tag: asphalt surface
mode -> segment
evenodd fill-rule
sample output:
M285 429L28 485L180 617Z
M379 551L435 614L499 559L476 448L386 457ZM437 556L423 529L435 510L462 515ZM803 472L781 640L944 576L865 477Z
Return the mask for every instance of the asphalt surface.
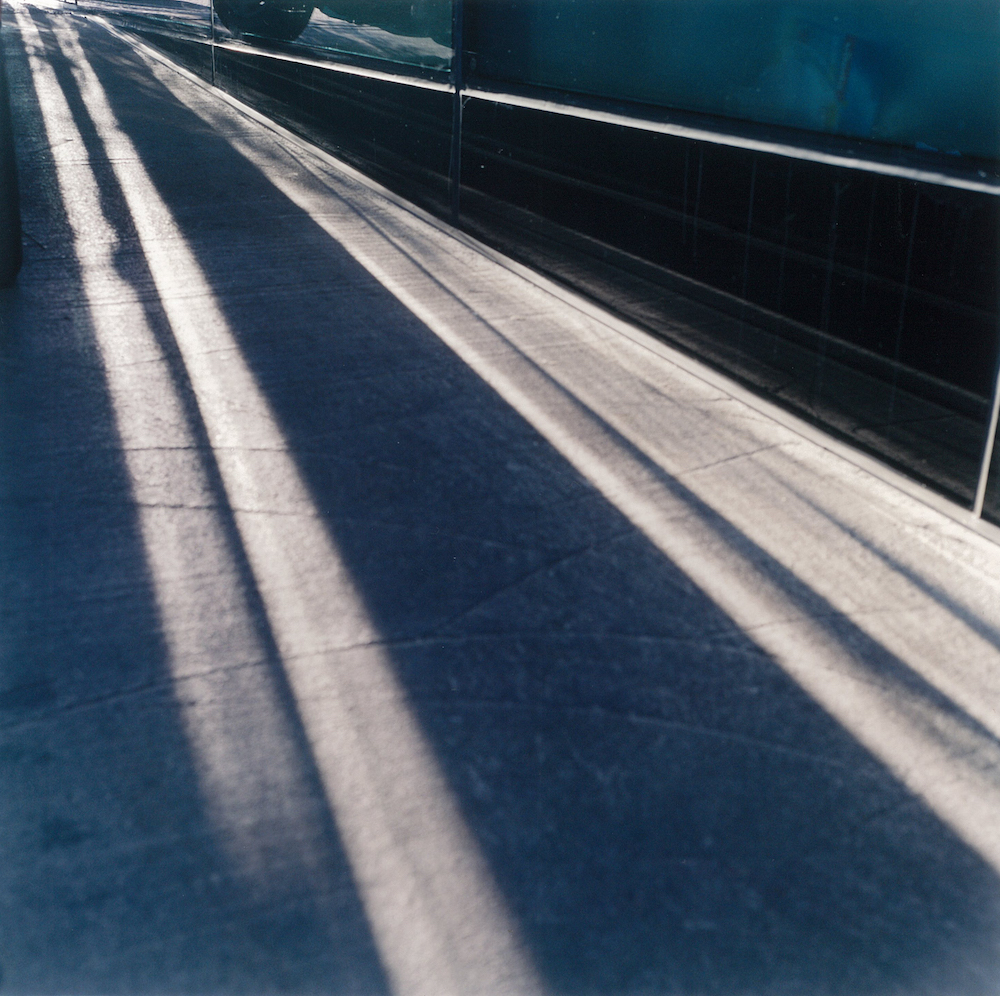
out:
M1000 993L1000 546L757 407L719 378L432 224L65 7L5 4L4 32L22 196L25 265L0 314L0 993L507 993L866 996Z

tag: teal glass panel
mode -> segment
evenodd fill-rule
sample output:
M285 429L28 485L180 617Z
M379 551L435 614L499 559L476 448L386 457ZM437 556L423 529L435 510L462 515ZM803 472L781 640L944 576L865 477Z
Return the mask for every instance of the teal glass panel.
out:
M536 85L723 116L975 157L996 157L1000 149L1000 4L995 0L587 0L466 0L470 70L481 79Z

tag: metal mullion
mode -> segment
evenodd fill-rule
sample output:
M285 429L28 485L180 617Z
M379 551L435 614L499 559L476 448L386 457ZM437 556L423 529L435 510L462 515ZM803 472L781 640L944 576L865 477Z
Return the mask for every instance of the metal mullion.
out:
M998 359L990 418L981 464L973 511L974 517L981 518L983 509L997 435L998 421L1000 421L1000 359Z

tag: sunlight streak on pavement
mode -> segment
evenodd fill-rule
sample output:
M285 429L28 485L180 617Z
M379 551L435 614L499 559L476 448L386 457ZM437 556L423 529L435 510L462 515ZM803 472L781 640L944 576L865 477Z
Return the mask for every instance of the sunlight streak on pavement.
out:
M15 12L22 33L70 227L94 335L115 414L116 427L129 474L177 698L196 760L204 803L219 832L219 842L237 872L252 881L266 874L267 852L280 821L290 820L304 829L303 840L315 839L317 831L305 801L309 795L280 705L280 696L266 665L268 653L252 621L199 449L165 356L148 321L142 297L119 273L120 236L105 219L98 187L81 134L44 49L37 27L23 8ZM292 856L283 871L286 887L302 889L317 875L317 856L299 849L297 870Z
M484 862L387 659L376 632L318 513L266 400L240 354L205 277L115 116L71 26L61 25L55 31L131 213L141 248L189 378L234 518L384 966L394 990L402 996L518 993L528 995L542 990ZM128 453L164 445L158 421L165 415L170 426L184 426L183 413L165 366L146 392L151 404L145 411L124 410L124 398L136 390L126 350L147 350L142 358L160 359L135 301L124 317L107 312L108 305L135 296L113 276L115 235L103 221L95 179L83 156L83 145L31 18L20 8L15 12L28 48L49 135L74 136L55 155L105 361L123 443ZM220 607L208 598L227 598L231 607L220 614L243 627L244 608L233 591L189 590L176 602L167 593L176 573L205 573L174 558L188 556L191 538L159 532L159 521L143 514L143 533L173 655L178 660L207 637L191 620L215 626ZM281 791L281 785L244 788L245 758L224 748L261 736L256 715L251 730L239 730L239 716L226 715L213 725L197 706L188 716L192 743L207 770L205 797L223 799L236 787L232 816L257 793ZM130 455L129 465L140 504L149 467ZM186 473L206 489L200 468L184 467ZM181 428L173 446L189 448L189 435ZM278 766L277 782L296 777Z
M879 586L892 572L875 569L877 557L854 543L837 570L802 544L802 525L786 531L779 507L772 521L754 521L755 501L744 501L739 488L721 496L710 474L700 482L694 468L673 468L655 439L628 422L629 398L601 392L600 362L635 362L637 350L655 367L655 356L579 312L567 321L565 307L543 291L363 186L306 152L290 154L258 126L240 119L204 86L201 91L154 57L143 55L148 66L175 97L208 122L448 346L530 424L818 702L995 869L1000 872L1000 719L996 704L1000 665L998 649L896 572L892 579L898 625L886 622L892 612L864 614L865 597L878 598ZM752 552L733 542L712 512L760 544L757 551L828 599L827 614L851 621L846 629L816 614ZM792 461L815 461L818 448L779 426L771 450L791 452ZM976 666L946 672L934 658L940 653L967 654ZM870 653L898 654L904 669L879 668ZM313 172L310 178L289 175L292 159ZM921 628L933 615L941 631L922 637ZM841 586L834 592L822 590L824 571ZM663 472L684 479L682 490L664 481ZM851 628L876 644L856 647ZM851 467L837 467L839 478L861 474ZM592 353L591 361L570 358L573 350ZM528 321L511 319L511 300ZM918 668L914 682L904 673L913 661ZM827 474L838 460L825 453ZM674 379L696 381L680 370Z

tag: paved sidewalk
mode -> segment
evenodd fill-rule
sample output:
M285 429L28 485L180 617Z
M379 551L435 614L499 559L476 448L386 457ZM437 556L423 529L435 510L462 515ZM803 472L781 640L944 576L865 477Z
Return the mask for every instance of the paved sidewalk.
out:
M1000 545L867 470L668 349L481 251L66 7L5 3L4 30L22 194L25 262L17 287L0 295L0 956L4 993L507 993L866 996L1000 993Z

